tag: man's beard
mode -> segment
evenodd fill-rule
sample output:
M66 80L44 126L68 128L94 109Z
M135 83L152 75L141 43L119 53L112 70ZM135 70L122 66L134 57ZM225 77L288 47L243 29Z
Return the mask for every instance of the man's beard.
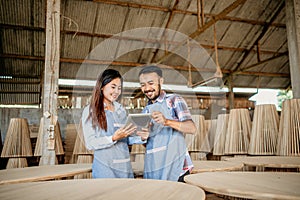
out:
M160 95L161 91L161 85L162 84L158 83L158 94L152 98L149 98L146 94L146 96L148 99L149 100L153 101L157 99ZM146 90L145 93L147 92ZM154 90L154 92L155 92L155 91Z

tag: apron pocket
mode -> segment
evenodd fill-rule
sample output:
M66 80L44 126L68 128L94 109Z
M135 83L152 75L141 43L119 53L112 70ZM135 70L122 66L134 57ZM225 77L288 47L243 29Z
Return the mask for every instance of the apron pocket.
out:
M154 153L162 151L165 151L167 149L166 146L163 146L161 147L150 149L146 151L148 155L149 154Z

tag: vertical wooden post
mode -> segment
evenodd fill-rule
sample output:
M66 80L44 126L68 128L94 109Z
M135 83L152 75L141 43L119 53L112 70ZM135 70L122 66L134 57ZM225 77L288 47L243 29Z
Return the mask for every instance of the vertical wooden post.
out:
M232 77L233 79L232 75L230 75L228 81L229 97L228 95L229 107L230 111L232 109L234 109L234 95L233 88Z
M43 147L40 165L54 165L56 158L54 147L54 136L49 134L50 133L51 125L54 125L55 121L57 118L57 104L58 88L59 68L60 46L60 0L46 0L46 38L45 61L44 77L43 96L43 108L44 124L43 133L44 131L43 140Z
M293 98L298 99L300 98L300 81L299 77L300 73L300 2L297 0L286 0L286 25L288 42L289 56L290 72L291 80L292 84Z

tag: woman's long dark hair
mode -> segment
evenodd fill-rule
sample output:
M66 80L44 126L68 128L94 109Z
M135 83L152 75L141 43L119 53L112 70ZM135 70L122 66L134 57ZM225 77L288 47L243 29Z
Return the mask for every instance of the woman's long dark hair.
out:
M119 72L113 69L107 69L104 71L98 76L96 84L94 88L90 105L89 115L88 119L92 117L92 125L94 128L98 126L106 131L107 131L107 124L106 117L104 109L104 97L103 93L102 88L113 80L117 78L121 78L121 85L123 85L123 81L122 77ZM121 97L121 94L118 99L118 101ZM122 95L122 90L121 93Z

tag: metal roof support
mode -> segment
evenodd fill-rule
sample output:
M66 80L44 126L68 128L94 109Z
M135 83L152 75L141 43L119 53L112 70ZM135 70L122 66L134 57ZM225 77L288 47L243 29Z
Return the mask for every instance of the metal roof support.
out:
M264 26L260 34L257 38L256 40L250 48L249 50L246 50L241 60L238 64L233 71L244 70L240 68L242 64L246 59L250 53L263 37L267 32L270 26L275 20L281 11L284 7L285 3L283 0L278 7L276 11L272 16L268 24Z
M227 7L221 12L209 21L202 26L201 28L196 30L196 31L189 35L189 38L193 39L198 36L206 30L213 25L218 21L222 19L222 17L226 17L225 16L236 8L244 3L245 3L246 0L237 0L231 4ZM160 63L171 55L173 54L171 53L167 53L169 54L166 54L160 58L158 60L156 63ZM185 41L183 41L176 47L172 50L173 53L175 49L178 48L186 43L186 39Z
M292 85L293 97L299 99L300 97L300 81L299 77L300 73L300 17L296 17L300 15L300 6L299 1L297 4L296 1L298 0L286 0L286 20L287 34L288 42L289 56L290 72Z
M54 134L58 134L54 132L54 124L57 117L57 107L58 85L59 71L60 49L60 0L47 0L46 2L47 6L46 11L46 38L45 61L44 79L43 96L43 114L44 118L43 135L43 145L42 154L39 165L54 165L55 163L56 157L54 145L55 139Z

